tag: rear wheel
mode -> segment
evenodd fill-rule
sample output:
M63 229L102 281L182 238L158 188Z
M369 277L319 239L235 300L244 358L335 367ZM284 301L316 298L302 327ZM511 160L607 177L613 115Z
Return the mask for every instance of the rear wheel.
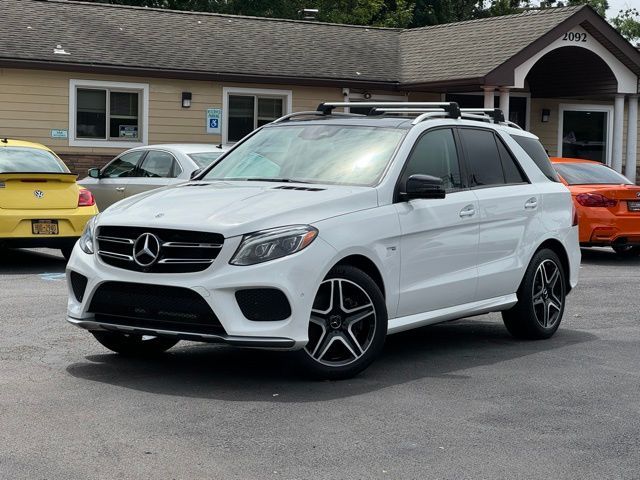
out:
M504 323L508 331L516 338L531 339L543 339L551 337L559 327L565 309L566 287L565 276L562 265L556 253L548 249L542 249L535 254L528 267L521 285L518 291L518 303L510 309L502 313Z
M179 340L161 337L147 336L136 334L127 334L116 332L91 332L98 341L98 342L111 351L128 356L148 356L160 354L177 344Z
M387 332L387 313L383 296L377 284L364 272L352 266L338 266L331 270L320 286L315 298L309 325L309 340L305 348L297 353L301 363L306 371L316 377L328 379L340 379L352 377L370 365L382 350Z
M640 246L612 246L613 249L619 256L627 258L631 257L635 257L640 255Z

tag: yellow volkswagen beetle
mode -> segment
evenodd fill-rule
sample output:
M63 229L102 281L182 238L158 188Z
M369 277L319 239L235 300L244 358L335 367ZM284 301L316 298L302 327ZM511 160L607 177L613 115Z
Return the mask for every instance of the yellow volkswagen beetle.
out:
M75 243L80 236L88 220L97 214L98 210L91 192L77 185L76 178L57 155L44 145L23 141L0 138L0 246L32 248L36 247L59 248L67 260Z

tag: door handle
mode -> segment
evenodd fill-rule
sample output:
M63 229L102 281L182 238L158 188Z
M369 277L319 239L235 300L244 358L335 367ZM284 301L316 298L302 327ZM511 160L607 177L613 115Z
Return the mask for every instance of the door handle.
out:
M473 205L467 205L460 211L459 216L463 218L468 217L475 215L475 209Z
M526 210L527 209L533 209L537 208L538 204L537 202L537 198L533 197L533 198L528 199L524 206Z
M125 189L125 187L116 187L115 190L119 192L123 192Z

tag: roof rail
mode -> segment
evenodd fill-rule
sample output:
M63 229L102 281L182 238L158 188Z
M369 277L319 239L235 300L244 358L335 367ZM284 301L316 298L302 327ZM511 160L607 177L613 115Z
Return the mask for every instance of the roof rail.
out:
M481 114L486 115L491 118L494 122L498 123L505 122L505 118L503 113L501 109L497 108L462 108L460 113Z
M280 123L291 119L295 117L306 116L325 116L326 114L321 111L302 111L300 112L296 112L285 115L271 122L272 123ZM337 112L332 115L342 116L357 117L361 117L366 116L361 114Z
M405 112L410 112L410 109L419 109L413 112L421 110L438 111L446 112L449 118L460 118L461 112L458 103L454 102L326 102L319 105L317 110L327 115L332 114L333 109L338 108L347 108L352 106L363 107L370 107L374 110L371 113L381 112L385 108L393 108L400 109ZM396 113L402 113L399 109Z

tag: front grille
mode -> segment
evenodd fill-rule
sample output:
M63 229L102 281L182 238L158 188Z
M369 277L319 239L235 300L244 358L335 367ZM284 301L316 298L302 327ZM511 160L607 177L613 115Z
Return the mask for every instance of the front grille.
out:
M80 274L74 271L70 271L70 281L72 289L77 301L82 302L87 284L88 280L87 277Z
M235 295L239 306L243 314L248 320L257 321L275 321L287 319L291 314L291 307L284 293L278 289L270 288L256 288L254 289L245 289L236 291Z
M113 266L129 270L157 273L177 273L196 272L204 270L212 264L222 248L224 237L220 234L204 232L138 227L103 226L98 228L97 235L98 253L103 262ZM158 257L151 265L145 266L138 264L134 259L134 246L138 238L145 233L151 233L159 240L160 246ZM146 257L142 263L148 263Z
M122 282L106 282L98 287L91 301L89 312L94 313L97 321L110 324L153 329L178 331L193 333L216 334L224 335L225 331L215 314L204 299L196 292L187 288Z

